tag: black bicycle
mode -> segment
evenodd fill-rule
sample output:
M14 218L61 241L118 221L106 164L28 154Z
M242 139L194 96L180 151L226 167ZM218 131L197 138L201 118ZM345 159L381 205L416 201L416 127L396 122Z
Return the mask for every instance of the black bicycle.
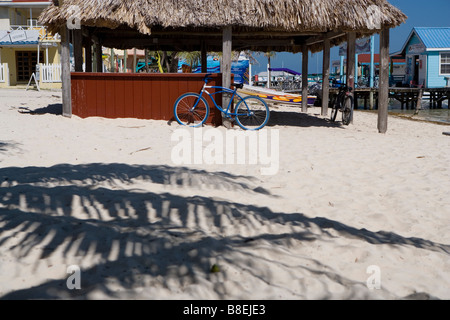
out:
M330 101L329 106L331 109L331 121L336 121L338 111L342 111L342 123L345 125L349 125L352 121L354 106L354 100L351 94L352 88L342 84L334 83L339 86L338 93L334 95Z

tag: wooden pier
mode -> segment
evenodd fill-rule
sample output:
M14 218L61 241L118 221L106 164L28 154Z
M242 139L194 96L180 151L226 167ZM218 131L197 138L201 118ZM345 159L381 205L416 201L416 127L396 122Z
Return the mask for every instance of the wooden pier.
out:
M438 88L415 88L393 87L389 87L389 98L394 99L400 102L402 111L403 109L410 110L420 108L422 103L423 99L429 99L430 103L430 109L441 109L443 106L443 101L447 100L450 106L450 87ZM363 108L371 110L378 108L378 89L374 88L358 88L354 89L355 99L363 100ZM330 95L338 93L338 88L330 88Z

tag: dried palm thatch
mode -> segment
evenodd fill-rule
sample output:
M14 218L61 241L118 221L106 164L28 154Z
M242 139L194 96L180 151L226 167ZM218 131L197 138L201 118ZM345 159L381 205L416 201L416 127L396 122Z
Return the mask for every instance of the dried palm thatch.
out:
M151 34L153 28L177 30L190 30L203 31L219 29L225 26L233 26L233 32L278 32L295 33L304 32L355 31L360 35L367 35L375 33L384 27L393 28L404 22L407 18L401 11L384 0L65 0L53 1L59 5L52 4L41 15L39 21L53 32L58 31L60 27L69 20L75 18L79 20L83 26L102 27L113 29L124 26L137 30L142 34Z

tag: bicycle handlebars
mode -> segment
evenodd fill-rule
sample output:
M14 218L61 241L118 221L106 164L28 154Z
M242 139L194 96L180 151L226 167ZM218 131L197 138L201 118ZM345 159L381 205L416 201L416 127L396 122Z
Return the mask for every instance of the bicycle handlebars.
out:
M213 74L207 73L204 78L204 82L207 84L208 82L212 80L212 78L210 76ZM243 88L243 84L241 83L232 83L232 87L233 85L234 87L242 89Z

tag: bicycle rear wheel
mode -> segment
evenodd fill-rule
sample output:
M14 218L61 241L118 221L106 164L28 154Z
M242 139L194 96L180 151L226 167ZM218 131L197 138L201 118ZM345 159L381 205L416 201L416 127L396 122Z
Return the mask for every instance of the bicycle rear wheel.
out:
M265 102L261 98L257 97L248 96L246 97L236 105L236 114L235 118L237 123L242 129L247 130L258 130L265 126L269 120L270 114L269 108Z
M196 93L187 93L180 96L176 101L174 105L174 114L176 119L179 124L188 126L193 127L197 127L203 125L206 121L209 115L209 106L207 102L203 97Z
M351 123L353 115L354 104L352 96L347 96L344 101L344 104L342 114L342 121L344 125L348 125Z

